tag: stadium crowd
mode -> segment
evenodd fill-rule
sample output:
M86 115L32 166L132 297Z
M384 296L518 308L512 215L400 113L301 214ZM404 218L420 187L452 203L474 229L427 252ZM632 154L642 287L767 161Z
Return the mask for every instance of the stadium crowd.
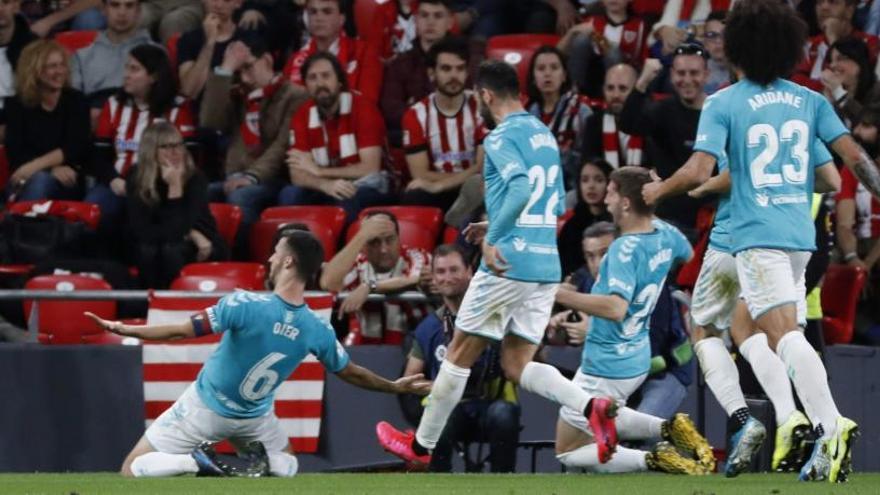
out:
M167 289L186 264L200 261L266 260L254 240L261 216L270 206L341 206L340 235L312 288L349 294L333 312L338 335L348 345L379 343L411 346L407 371L437 373L437 348L447 339L477 254L458 232L483 215L482 141L486 133L471 84L475 69L504 35L518 34L513 43L529 53L509 52L502 58L520 69L524 107L550 127L560 148L567 198L557 240L565 283L588 293L614 232L604 200L611 171L630 164L648 168L668 179L691 155L704 99L734 81L724 56L723 35L729 0L353 0L73 0L62 4L25 0L0 0L0 132L9 174L2 192L7 204L45 199L82 201L99 205L100 220L94 229L82 233L84 249L56 263L70 266L72 256L95 272L112 265L135 268L139 288ZM793 80L824 94L864 148L876 159L880 153L880 40L880 1L803 0L792 2L810 26L812 36ZM818 253L808 266L808 290L816 301L822 277L831 262L858 267L869 275L861 296L854 342L880 345L880 315L875 302L880 288L880 203L843 167L841 191L823 196L816 216ZM652 375L640 391L639 411L671 419L693 378L686 326L672 289L692 286L700 266L686 266L664 291L652 319ZM515 439L519 411L496 404L501 397L515 401L490 347L480 365L486 372L468 390L486 401L478 409L500 424L493 439L493 469L512 470L503 448ZM656 215L679 228L698 249L704 249L716 199L684 196L661 203ZM433 206L445 212L446 233L437 228L427 245L411 246L403 241L408 227L388 206ZM553 316L545 338L549 345L580 345L589 329L587 316L568 309ZM418 289L443 301L435 306L394 301L366 302L370 294L390 294ZM211 203L229 203L241 209L241 223L231 237L221 235L223 219L212 214ZM448 456L437 455L435 469L447 469ZM821 320L819 305L812 304L811 321ZM21 262L4 249L2 263ZM473 410L454 414L459 426Z

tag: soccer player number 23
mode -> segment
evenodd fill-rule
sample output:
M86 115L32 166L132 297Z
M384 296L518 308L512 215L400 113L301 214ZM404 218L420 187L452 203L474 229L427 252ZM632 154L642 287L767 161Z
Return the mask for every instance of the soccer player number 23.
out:
M810 134L808 125L803 120L788 120L782 126L778 135L775 128L768 124L754 124L748 130L748 146L752 148L761 145L763 141L767 147L750 163L751 180L755 188L762 188L782 185L784 181L793 184L803 184L807 179L809 160L809 154L808 147ZM776 173L770 173L766 171L767 166L773 162L779 151L779 145L780 139L784 142L794 141L791 150L792 157L796 163L792 164L786 163L782 165L782 174Z

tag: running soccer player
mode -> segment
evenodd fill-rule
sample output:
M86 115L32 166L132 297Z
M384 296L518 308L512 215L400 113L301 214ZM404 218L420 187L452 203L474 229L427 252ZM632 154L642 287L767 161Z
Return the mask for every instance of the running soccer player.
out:
M777 428L771 470L782 471L794 469L802 455L807 435L811 429L810 421L796 408L785 366L767 344L767 336L756 329L740 296L740 289L734 256L730 252L730 178L727 159L718 161L719 174L688 194L697 198L713 192L720 195L707 250L694 289L690 312L695 324L693 334L694 348L707 384L728 415L734 431L729 443L732 447L725 468L725 476L734 477L747 468L760 448L767 429L749 413L740 384L738 371L721 337L724 332L729 332L740 353L752 367L756 377L773 404ZM811 160L816 164L816 188L819 193L839 190L840 178L827 147L815 140ZM798 325L806 325L806 300L802 298L797 301ZM689 174L694 169L680 169L681 174ZM645 188L649 193L656 184Z
M218 303L181 324L136 326L101 319L87 312L101 327L114 333L150 340L168 340L223 333L219 346L207 361L195 381L174 404L153 422L123 462L122 475L140 477L171 476L189 473L232 474L221 466L203 442L213 443L228 439L240 451L252 451L253 442L261 443L268 455L268 472L276 476L294 476L298 470L298 461L290 450L289 441L273 410L274 392L311 352L327 369L348 383L367 389L392 393L427 393L431 385L419 375L407 376L392 382L356 365L336 339L334 330L304 303L305 285L315 277L323 260L322 244L309 232L294 230L282 233L269 260L268 280L274 294L266 295L242 291L225 296Z
M790 74L801 56L807 27L790 6L773 0L741 0L735 4L728 16L724 35L726 55L738 74L740 81L710 97L702 109L694 152L684 167L693 168L697 183L707 180L719 158L729 157L732 186L730 210L731 252L735 255L738 279L750 314L780 358L819 434L812 455L799 474L801 480L845 481L850 470L852 444L859 432L856 424L839 413L830 391L825 368L798 325L796 305L804 293L804 270L815 244L815 231L809 206L815 176L810 156L813 139L829 144L872 194L880 195L880 173L870 157L857 145L824 96L782 78ZM679 193L692 187L685 174L664 181L662 193ZM654 202L660 191L647 188L647 202Z
M610 396L622 406L644 381L651 367L651 350L648 324L670 268L691 258L693 251L683 234L667 223L654 219L654 208L646 204L642 197L642 187L652 181L648 170L640 167L624 167L613 172L610 177L605 202L620 232L602 259L596 282L589 295L561 289L557 294L556 302L591 315L592 319L583 350L581 366L572 381L591 396ZM706 474L715 469L712 448L685 414L677 414L669 421L621 406L615 419L618 435L625 440L670 440L683 451L699 457L701 462L681 455L669 442L660 442L649 452L619 446L611 459L602 465L592 433L580 411L562 406L557 423L556 444L557 459L564 465L599 472L628 472L654 470L684 474Z
M386 424L376 429L380 444L388 451L410 462L426 464L451 412L462 397L471 367L490 341L502 341L501 364L508 379L525 389L580 412L587 417L596 436L600 462L607 462L617 444L613 420L615 404L605 397L591 397L552 366L532 361L548 322L561 274L556 238L557 216L563 212L564 192L559 150L554 136L542 122L524 111L519 99L519 85L515 69L501 61L486 61L479 68L477 79L481 115L488 128L495 128L486 139L484 172L488 226L482 241L482 262L465 295L456 322L456 328L445 359L433 384L432 391L416 434L401 432ZM471 237L480 237L483 226L470 229Z

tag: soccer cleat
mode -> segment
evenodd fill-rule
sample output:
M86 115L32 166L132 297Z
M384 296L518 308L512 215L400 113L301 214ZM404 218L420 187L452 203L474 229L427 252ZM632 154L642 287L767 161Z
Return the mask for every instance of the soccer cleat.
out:
M745 425L732 435L730 442L731 451L728 457L725 472L725 477L734 477L748 468L754 456L760 448L766 436L766 430L764 426L753 417L749 417Z
M687 453L696 457L696 458L708 472L713 472L715 468L715 458L711 447L706 439L699 433L687 414L681 413L676 413L672 419L664 422L661 432L663 438L670 441L678 448Z
M417 465L426 465L430 463L431 455L425 455L419 456L413 450L412 445L415 440L415 436L413 432L401 432L387 422L383 421L376 424L376 432L379 442L383 449L409 463Z
M800 481L821 481L829 478L831 467L830 445L836 440L834 436L833 438L817 439L814 445L812 454L810 458L800 471L799 478Z
M771 471L784 472L793 471L802 466L806 458L806 441L812 429L810 422L802 412L794 411L786 421L777 428L771 466Z
M837 420L835 435L831 439L835 447L832 453L828 479L831 483L842 483L847 481L848 476L851 471L851 460L852 448L854 443L860 434L858 426L855 422L847 418L839 417Z
M232 476L249 477L264 477L270 475L270 469L268 455L264 445L258 441L253 441L239 449L237 459L241 462L231 462Z
M703 475L711 473L703 464L693 459L682 456L674 446L668 442L664 441L656 444L652 451L646 454L646 463L651 470L674 474Z
M211 443L207 442L203 442L196 446L191 453L199 468L197 476L206 476L215 477L227 475L223 468L218 462L216 453Z
M617 432L614 418L616 417L618 405L613 399L596 397L591 400L590 414L586 417L595 438L598 450L598 455L600 463L605 463L610 460L617 447Z

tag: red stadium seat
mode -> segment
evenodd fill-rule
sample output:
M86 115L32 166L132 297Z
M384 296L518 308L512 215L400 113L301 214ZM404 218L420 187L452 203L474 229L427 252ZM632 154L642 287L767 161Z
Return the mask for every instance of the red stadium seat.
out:
M220 291L232 291L239 287L238 281L231 278L213 276L191 275L179 275L170 285L170 290L187 291L196 291L209 293Z
M183 278L188 279L186 288L177 288L172 284L172 290L204 290L197 285L191 285L198 282L196 278L204 280L215 280L219 286L215 290L231 290L236 288L250 290L263 290L265 286L266 266L261 263L239 262L204 262L202 263L192 263L185 266L181 269L178 279ZM227 285L230 280L233 286Z
M442 225L443 211L437 208L418 206L391 206L387 207L372 207L364 209L359 215L359 219L350 226L347 233L346 242L350 241L358 231L363 218L371 211L387 211L396 216L399 226L401 244L411 248L421 248L431 253L435 247Z
M98 34L98 30L81 30L79 31L68 31L60 32L55 35L55 40L67 50L71 54L75 53L78 50L90 46L95 40Z
M35 201L26 201L16 202L9 205L8 211L13 214L32 216L50 215L63 218L69 222L82 222L91 229L96 229L100 218L100 209L97 204L75 201L49 200L39 200Z
M865 270L859 267L833 264L829 266L824 278L821 293L821 302L823 313L822 326L826 344L845 344L851 342L854 330L856 314L856 309L860 294L867 277Z
M545 45L556 46L560 38L557 34L511 34L509 35L500 35L489 38L486 49L486 57L490 59L502 60L515 67L519 77L521 92L525 93L528 68L533 54L539 48Z
M278 228L284 225L296 223L305 225L321 242L324 249L324 259L329 261L335 253L345 222L345 212L342 208L334 206L285 206L268 208L262 212L260 221L254 227L251 233L251 251L252 259L259 261L265 261L269 256L274 248L271 243Z
M112 320L116 318L116 302L111 300L43 300L38 303L38 317L39 341L44 344L72 344L121 342L121 340L97 327L92 320L83 315L84 311L89 311L103 318ZM51 290L64 292L98 290L112 290L112 286L103 279L80 275L43 275L31 279L25 285L26 290ZM30 315L33 304L33 300L24 300L25 315Z
M235 241L236 234L240 225L242 217L241 209L236 205L224 203L210 203L209 208L217 224L218 231L221 236L229 246L233 246Z

